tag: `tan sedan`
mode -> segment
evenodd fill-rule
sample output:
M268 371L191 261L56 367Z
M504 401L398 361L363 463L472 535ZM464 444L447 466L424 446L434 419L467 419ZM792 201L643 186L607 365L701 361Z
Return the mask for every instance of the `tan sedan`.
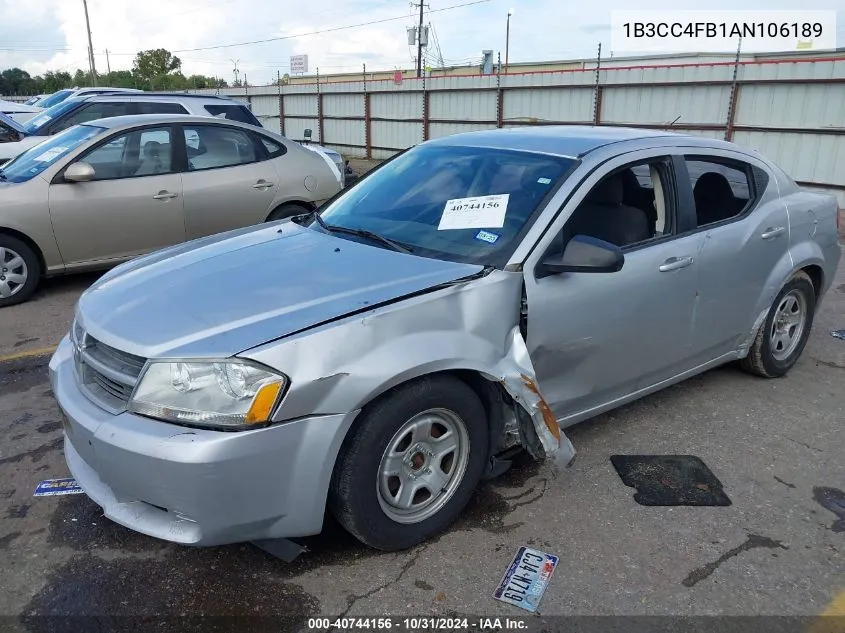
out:
M43 276L107 267L160 248L209 235L308 212L342 189L342 175L329 157L266 130L232 121L180 115L142 115L103 119L72 127L19 155L0 170L0 307L27 300Z

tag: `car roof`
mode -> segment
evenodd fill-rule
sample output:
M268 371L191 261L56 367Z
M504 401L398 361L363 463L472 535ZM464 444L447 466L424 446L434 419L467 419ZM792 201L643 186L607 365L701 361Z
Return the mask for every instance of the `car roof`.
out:
M84 122L83 125L108 129L128 128L138 125L155 125L161 123L173 124L178 123L193 123L212 124L216 123L253 130L268 132L268 130L234 120L208 116L181 114L134 114L98 119Z
M143 92L129 92L106 94L95 94L75 96L68 98L77 101L95 101L124 100L128 98L135 100L161 100L172 101L175 99L194 99L237 104L244 105L244 103L226 96L218 95L205 95L182 93L151 93Z
M616 143L644 140L665 139L676 139L684 144L691 142L695 145L705 144L716 147L732 147L731 143L690 135L660 130L626 127L570 125L542 125L466 132L426 142L426 144L434 145L496 148L540 153L575 158L579 158L596 149Z

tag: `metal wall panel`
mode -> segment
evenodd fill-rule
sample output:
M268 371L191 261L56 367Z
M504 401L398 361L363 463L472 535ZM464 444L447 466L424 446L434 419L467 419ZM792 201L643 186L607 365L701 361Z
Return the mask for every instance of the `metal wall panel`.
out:
M259 95L251 97L251 110L258 118L267 117L279 117L279 97L277 93L272 95Z
M730 86L679 86L662 87L645 85L641 87L623 88L607 88L603 90L601 121L609 123L634 123L652 124L669 123L677 119L679 123L690 124L724 124L727 116Z
M284 98L284 111L285 115L313 116L317 116L317 98L316 93L312 95L286 95Z
M285 118L285 137L299 141L304 139L304 129L312 129L312 140L315 142L320 142L318 121L316 118L310 119L299 119Z
M755 148L776 163L795 180L811 182L833 184L845 186L845 136L772 132L751 132L737 131L734 136L734 142Z
M364 116L364 98L363 94L325 94L323 97L323 114L329 116Z
M324 121L324 133L325 135L324 144L329 145L335 143L348 146L353 145L364 147L366 143L365 134L365 126L363 121L334 120L328 119ZM342 153L346 153L345 149Z
M600 75L600 83L605 84L623 83L644 84L671 82L705 83L715 81L728 81L732 79L734 68L733 64L718 65L644 67L601 70Z
M496 121L496 92L483 92L469 90L465 92L431 92L429 98L429 119L456 119L469 121L488 120Z
M372 94L370 98L370 115L373 117L398 118L405 119L422 118L422 104L423 98L421 93L415 93L405 94L397 93L395 94Z
M427 78L425 83L426 89L430 91L445 90L454 90L456 89L467 90L496 87L496 75L486 75L484 76L463 76L443 77ZM422 86L416 86L421 88Z
M276 133L280 133L280 120L278 116L273 117L261 118L260 121L263 127L267 129Z
M845 58L841 58L834 61L807 62L799 63L791 62L781 63L743 64L739 66L738 78L744 80L779 80L802 79L806 78L817 79L845 78Z
M422 142L423 132L421 123L396 122L388 121L373 121L371 124L371 142L373 146L388 148L403 149Z
M504 121L529 118L543 120L574 122L591 122L593 118L593 90L588 88L564 88L557 90L540 90L522 89L505 91L503 99L503 117Z
M788 84L784 85L745 85L740 88L735 121L737 125L768 127L833 128L845 128L845 84L809 85Z
M492 124L474 123L444 123L430 122L429 133L430 138L438 138L455 134L479 130L495 129L496 125Z
M508 88L514 88L540 86L594 85L595 81L595 71L563 71L556 72L516 75L501 75L501 86Z
M380 160L385 160L391 157L398 152L395 150L389 150L373 149L371 155L373 159Z

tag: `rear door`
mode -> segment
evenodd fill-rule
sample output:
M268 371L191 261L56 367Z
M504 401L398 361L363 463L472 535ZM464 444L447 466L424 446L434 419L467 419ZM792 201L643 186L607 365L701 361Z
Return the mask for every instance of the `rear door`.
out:
M187 168L183 175L186 232L188 240L262 222L268 217L278 186L278 175L269 158L267 149L252 132L239 127L210 123L181 126L180 142L184 143L187 159Z
M120 260L184 241L185 237L181 176L175 168L173 149L174 128L167 126L153 126L116 134L77 159L91 164L95 171L94 181L78 183L65 182L59 175L49 187L50 212L57 242L66 266L83 265L103 260Z
M770 176L764 164L742 154L696 151L685 156L686 175L679 177L680 186L690 189L694 212L692 219L697 231L703 238L701 251L698 256L698 297L693 339L694 352L698 361L705 362L733 351L748 338L759 314L773 301L782 281L774 275L780 261L788 256L789 224L787 210L779 196L774 178Z

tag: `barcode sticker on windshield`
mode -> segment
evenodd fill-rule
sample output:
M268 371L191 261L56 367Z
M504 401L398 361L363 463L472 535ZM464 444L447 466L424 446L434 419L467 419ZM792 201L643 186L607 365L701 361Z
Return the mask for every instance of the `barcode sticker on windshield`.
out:
M68 149L65 147L54 147L33 158L34 161L39 162L48 162L53 160L59 156Z
M447 201L439 223L438 230L497 228L503 227L509 200L509 194L492 195L467 198L452 199Z

